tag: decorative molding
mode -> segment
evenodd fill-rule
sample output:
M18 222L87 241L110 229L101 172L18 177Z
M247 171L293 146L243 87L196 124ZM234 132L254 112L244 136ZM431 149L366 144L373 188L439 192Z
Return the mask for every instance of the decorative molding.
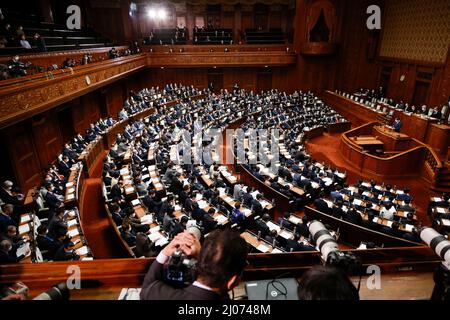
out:
M52 79L43 79L4 89L0 91L0 128L4 127L44 111L62 103L89 92L145 68L146 64L146 54L115 59L84 66L75 69L73 73L60 73ZM90 80L90 85L86 81L87 76Z
M292 53L280 52L227 52L214 53L194 52L196 53L185 54L173 53L149 54L147 60L147 65L150 67L182 67L186 68L193 67L234 67L239 66L243 67L258 66L287 66L295 64L297 59L296 55Z
M118 80L147 67L153 68L166 67L170 68L211 67L249 67L282 66L294 65L297 60L297 54L279 50L281 51L220 52L163 53L147 53L98 62L74 68L70 70L59 70L49 73L43 73L28 77L14 79L14 83L0 83L0 129L35 115Z

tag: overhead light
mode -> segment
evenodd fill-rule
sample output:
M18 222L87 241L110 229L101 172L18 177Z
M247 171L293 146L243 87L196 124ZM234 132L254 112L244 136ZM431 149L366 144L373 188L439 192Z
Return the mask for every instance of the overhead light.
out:
M157 12L158 18L158 19L162 20L166 18L167 14L165 10L166 9L161 8L160 9L159 8Z
M155 19L157 15L157 13L155 9L151 8L150 7L147 11L147 16L152 19Z
M163 65L161 68L162 69L164 69Z

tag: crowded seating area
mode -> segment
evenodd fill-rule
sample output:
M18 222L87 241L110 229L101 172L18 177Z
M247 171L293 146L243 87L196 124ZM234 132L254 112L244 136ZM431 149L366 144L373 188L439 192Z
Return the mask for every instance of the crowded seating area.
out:
M103 0L29 2L17 0L0 4L0 252L0 300L132 300L170 300L170 308L161 309L168 318L218 318L217 314L280 318L279 309L290 312L288 303L274 303L279 300L449 300L450 258L450 36L445 31L450 25L448 0L418 1L325 1L321 0L131 1ZM220 308L180 304L179 300L229 301ZM26 317L25 312L40 313L36 308L22 308L19 316ZM403 308L404 316L413 309Z
M385 97L384 89L381 87L376 90L374 89L365 89L361 88L357 93L350 94L336 89L336 93L363 105L389 117L391 121L395 110L408 115L416 114L427 119L436 120L443 124L450 124L450 100L442 105L438 106L426 106L428 105L417 106L400 101L394 101L393 99L389 99Z
M416 213L417 209L413 206L413 198L410 194L410 190L406 188L402 189L394 186L382 184L378 184L374 181L365 181L361 180L351 186L345 185L342 189L336 188L330 192L330 196L326 198L321 198L314 201L315 208L324 213L371 230L376 231L415 242L421 242L420 238L413 231L414 228L420 228L423 222L418 219Z
M110 40L102 36L91 29L87 28L83 28L79 30L68 30L66 26L53 23L43 22L38 16L34 15L2 10L0 18L2 24L1 28L0 37L2 45L0 48L0 55L7 55L22 54L34 52L61 51L105 47L114 45Z
M298 112L309 119L314 112L324 114L322 125L345 120L327 107L310 93L296 92L292 97L274 90L257 95L235 88L232 93L225 90L218 96L206 92L200 96L191 95L202 91L191 91L187 88L170 84L164 87L165 95L177 90L184 96L183 101L171 107L163 106L172 102L170 95L156 108L157 112L146 118L135 121L125 127L125 131L119 135L103 165L103 193L108 214L114 222L131 256L156 255L166 244L189 224L197 225L204 236L216 228L230 227L239 230L248 243L250 252L270 253L314 250L309 241L306 225L308 219L286 213L276 221L276 205L255 188L245 184L225 166L220 165L219 147L213 141L210 152L206 158L212 161L206 165L205 158L197 157L195 150L185 149L179 143L187 138L182 135L184 129L192 129L201 122L206 131L213 129L221 132L230 124L244 117L250 118L257 115L267 120L267 125L259 121L266 129L272 119L279 119L275 115L289 117L288 112ZM277 175L262 171L265 178L271 178L273 189L278 189L291 199L292 210L299 210L308 202L338 183L342 184L345 180L345 174L316 162L296 162L310 159L294 132L285 131L294 138L288 141L291 154L284 148L281 162L284 167L278 164L280 177L277 183ZM125 108L119 112L119 119L126 119L127 113L136 114L143 100L152 103L157 96L156 91L145 89L124 103ZM299 122L296 116L289 124L300 134L319 124L315 122ZM286 175L289 169L296 169L300 179L289 179ZM266 114L265 104L277 104L282 101L278 108L272 108L274 113ZM194 164L183 164L186 152ZM282 105L295 108L288 111L283 109ZM245 122L246 130L251 125ZM207 108L207 114L200 111ZM189 135L195 143L195 136Z

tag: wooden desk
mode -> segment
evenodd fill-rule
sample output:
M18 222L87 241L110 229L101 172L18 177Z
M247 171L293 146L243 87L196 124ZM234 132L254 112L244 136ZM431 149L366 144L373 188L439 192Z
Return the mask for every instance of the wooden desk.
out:
M351 140L355 142L355 144L365 150L370 151L368 152L373 152L379 149L383 149L384 147L384 143L374 137L352 137Z
M438 152L440 155L445 156L449 147L450 143L450 126L448 125L439 124L433 123L429 128L426 137L425 142Z
M257 236L252 233L248 231L246 231L241 234L242 239L243 238L250 245L262 253L282 253L283 251L279 249L275 248L273 248L271 244L269 244L264 240L260 239L259 241L257 237Z
M68 207L78 206L79 202L79 195L81 194L84 183L84 175L83 166L80 163L81 167L73 166L71 169L69 177L67 181L66 186L64 201L65 206Z
M331 91L327 91L320 95L321 99L327 104L351 121L354 125L358 126L373 121L378 121L380 116L384 117L383 113L375 110L361 103L356 102L350 99ZM414 114L407 114L400 110L398 110L386 105L382 105L389 111L393 111L393 118L398 117L403 124L401 131L411 137L423 142L428 143L426 137L430 135L428 132L432 126L432 124L437 122L437 119L427 118Z
M104 148L103 138L102 137L98 137L98 138L90 143L80 155L78 159L78 161L82 161L86 172L88 176L89 177L96 161L99 156L103 154Z
M27 211L31 211L37 206L35 202L35 195L37 191L38 193L38 188L36 187L34 187L28 190L24 200L24 209Z
M385 126L374 126L373 130L378 139L384 143L384 151L403 151L407 150L411 147L411 143L412 139L407 135L403 133L399 133Z

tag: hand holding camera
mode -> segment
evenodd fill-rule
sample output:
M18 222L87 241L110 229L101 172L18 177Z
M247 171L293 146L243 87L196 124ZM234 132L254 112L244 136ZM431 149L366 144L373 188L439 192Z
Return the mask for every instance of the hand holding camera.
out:
M192 234L188 232L184 232L178 234L163 250L163 254L169 257L176 251L180 251L187 256L192 257L197 257L201 249L201 245L198 239Z

